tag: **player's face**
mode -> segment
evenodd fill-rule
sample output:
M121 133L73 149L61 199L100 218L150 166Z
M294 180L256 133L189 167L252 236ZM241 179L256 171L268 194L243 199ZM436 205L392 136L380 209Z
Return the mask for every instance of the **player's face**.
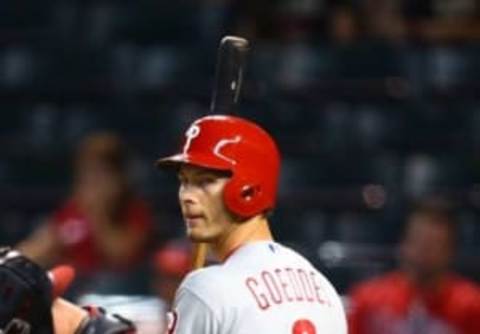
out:
M223 236L227 231L233 219L225 207L223 199L223 189L229 178L225 173L187 165L181 167L178 175L180 183L179 192L179 198L181 209L186 226L187 236L195 242L214 242Z

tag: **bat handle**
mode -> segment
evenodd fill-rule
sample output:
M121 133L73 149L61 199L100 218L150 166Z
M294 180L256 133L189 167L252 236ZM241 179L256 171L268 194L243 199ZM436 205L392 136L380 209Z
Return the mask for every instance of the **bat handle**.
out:
M204 267L208 250L208 244L206 243L198 243L194 245L193 258L193 270L199 269L203 267Z

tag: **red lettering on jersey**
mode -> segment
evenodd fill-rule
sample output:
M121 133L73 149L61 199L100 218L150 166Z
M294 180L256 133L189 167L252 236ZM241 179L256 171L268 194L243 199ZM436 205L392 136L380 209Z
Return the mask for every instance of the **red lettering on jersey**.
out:
M314 301L314 293L308 277L306 272L302 269L297 269L297 273L302 286L304 291L305 296L307 301L312 302Z
M296 301L303 301L304 299L303 297L301 288L296 276L295 273L292 268L287 268L285 269L286 271L294 291L296 299Z
M283 275L282 270L277 268L277 269L274 270L278 280L283 290L286 300L289 302L293 301L293 298L289 295L288 290L288 288L291 286L283 280L282 273Z
M263 271L261 275L264 283L268 290L272 301L277 304L279 304L283 302L281 292L276 282L274 277L271 273L267 271Z
M248 277L245 282L246 285L261 310L267 310L272 306L281 304L285 302L301 302L305 301L318 303L322 305L328 306L332 305L327 291L319 279L318 273L301 268L294 269L290 268L281 269L277 268L272 270L263 270L258 277Z
M249 277L245 282L248 289L249 289L257 303L258 307L263 310L267 309L271 306L267 298L264 293L258 292L258 294L255 290L256 287L258 287L258 283L256 279Z
M329 301L326 299L325 298L325 294L322 286L317 283L316 280L316 275L314 271L310 272L310 275L314 290L315 290L316 298L319 303L323 304Z

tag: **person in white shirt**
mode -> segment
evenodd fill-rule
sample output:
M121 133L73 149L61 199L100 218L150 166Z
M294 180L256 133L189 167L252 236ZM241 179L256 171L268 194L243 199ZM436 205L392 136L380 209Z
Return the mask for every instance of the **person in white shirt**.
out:
M173 156L161 159L157 163L158 167L175 168L180 181L179 202L186 226L187 236L194 242L208 243L219 264L193 271L186 277L177 291L172 311L170 315L169 333L182 334L204 333L217 334L249 334L253 333L306 334L318 333L347 334L345 314L339 297L329 281L303 257L294 251L274 241L270 229L268 219L269 213L274 209L280 165L280 157L276 144L267 132L248 120L231 116L215 115L201 118L193 123L186 132L186 138L181 152Z

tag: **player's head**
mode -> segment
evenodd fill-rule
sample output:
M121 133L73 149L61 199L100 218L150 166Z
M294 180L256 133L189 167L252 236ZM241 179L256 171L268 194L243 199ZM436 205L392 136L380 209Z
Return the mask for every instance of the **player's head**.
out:
M219 115L203 117L193 122L185 133L185 138L181 152L175 155L158 160L157 164L161 167L175 167L178 171L181 183L179 194L183 213L186 218L190 217L193 225L200 210L212 220L219 221L228 219L242 221L268 212L274 208L276 197L279 172L280 158L276 144L270 135L264 130L253 122L238 117ZM193 205L198 202L198 206Z
M440 274L447 271L453 255L456 241L456 220L451 207L448 203L442 200L430 199L416 204L407 218L405 233L401 246L401 256L404 267L408 271L413 275L415 279L428 282L431 279L436 277Z
M120 138L115 134L108 132L97 132L89 135L81 142L77 149L75 159L75 180L79 185L86 186L97 187L107 181L119 183L126 182L127 174L127 167L128 161L126 148Z

